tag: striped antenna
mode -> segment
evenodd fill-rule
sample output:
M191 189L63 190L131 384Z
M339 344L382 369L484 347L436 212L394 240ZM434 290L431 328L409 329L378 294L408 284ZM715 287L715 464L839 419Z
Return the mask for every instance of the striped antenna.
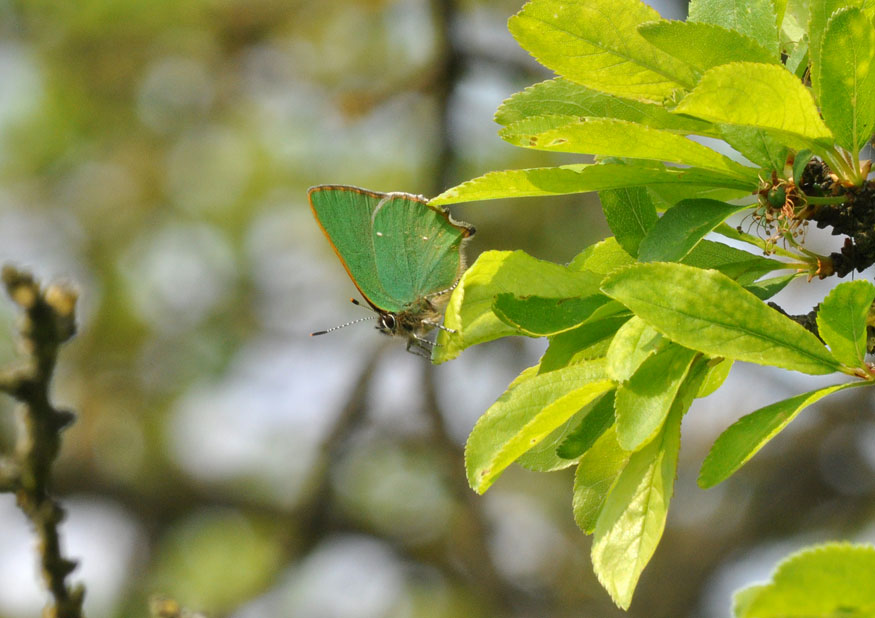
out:
M314 332L309 335L312 336L319 336L338 330L351 325L363 322L368 320L372 320L374 316L370 316L361 318L324 330ZM354 298L350 298L350 302L355 305L363 307L370 310L370 307L367 307Z

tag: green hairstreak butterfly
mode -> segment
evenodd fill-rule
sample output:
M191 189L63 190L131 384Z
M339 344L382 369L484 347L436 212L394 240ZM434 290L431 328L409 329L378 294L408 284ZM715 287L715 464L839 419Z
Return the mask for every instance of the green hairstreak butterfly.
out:
M358 290L377 315L377 328L384 334L406 336L408 352L413 348L430 355L431 342L424 337L426 333L439 325L440 311L464 270L463 243L475 233L474 226L454 220L445 209L430 204L425 197L398 192L381 193L344 185L321 185L308 189L308 196L313 214ZM319 335L328 331L313 333Z

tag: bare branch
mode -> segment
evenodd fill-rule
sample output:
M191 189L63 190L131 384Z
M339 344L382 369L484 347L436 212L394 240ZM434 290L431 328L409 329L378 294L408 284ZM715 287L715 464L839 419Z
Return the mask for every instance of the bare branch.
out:
M75 334L75 305L78 293L68 285L52 285L43 291L30 274L7 265L2 272L2 281L11 299L25 311L19 328L24 359L22 364L0 372L0 389L22 403L24 415L24 432L18 437L15 456L0 460L0 491L15 492L17 502L37 534L42 576L53 599L42 615L47 618L81 618L84 588L80 585L70 588L65 579L76 568L76 562L62 556L58 528L65 515L64 510L51 496L51 468L60 448L60 434L74 419L72 412L55 409L49 401L49 388L59 346Z

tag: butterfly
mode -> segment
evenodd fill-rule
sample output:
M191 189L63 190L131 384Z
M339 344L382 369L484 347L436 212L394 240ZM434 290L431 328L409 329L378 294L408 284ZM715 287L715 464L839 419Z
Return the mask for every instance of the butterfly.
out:
M430 204L425 197L400 192L382 193L345 185L319 185L308 189L308 197L313 214L357 289L377 315L377 329L386 334L406 337L408 350L429 357L434 344L425 335L435 327L443 328L439 323L441 311L465 268L463 244L475 234L474 226L453 219L445 209ZM311 334L321 335L349 324Z

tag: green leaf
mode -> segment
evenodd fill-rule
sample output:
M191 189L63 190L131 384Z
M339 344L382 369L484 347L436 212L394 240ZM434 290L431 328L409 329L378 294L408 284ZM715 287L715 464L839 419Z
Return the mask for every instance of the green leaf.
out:
M540 373L546 373L573 364L604 357L611 339L617 331L629 318L627 314L620 316L613 316L587 323L573 330L552 337L548 348L541 360L540 367Z
M665 212L640 243L638 259L642 262L663 261L678 261L688 254L699 241L727 218L739 211L750 208L749 205L735 205L708 199L693 199L682 201Z
M761 300L767 300L779 292L792 281L802 275L802 273L791 273L791 274L774 277L745 285L744 288L752 293Z
M535 337L551 336L576 328L592 316L596 310L613 301L601 294L582 297L558 298L548 298L537 296L518 297L511 294L504 293L497 296L493 304L493 311L498 318L524 335ZM624 310L622 305L617 304L616 311Z
M634 374L646 359L657 352L665 343L665 339L654 329L638 317L634 316L625 323L617 332L612 340L607 352L607 371L609 376L617 382L625 382Z
M778 22L775 7L773 0L736 0L729 2L722 0L692 0L689 7L688 22L702 22L715 24L740 33L756 41L771 54L774 59L780 52L777 26Z
M536 445L518 458L516 463L529 470L540 472L549 472L567 468L575 464L574 458L559 457L558 450L579 428L597 405L607 397L611 395L612 391L592 401L553 431Z
M801 79L803 79L809 66L809 51L807 37L797 43L785 62L785 67L792 73Z
M832 130L839 145L855 154L870 140L875 124L875 27L860 9L845 9L837 12L829 19L822 41L820 102L824 121Z
M650 186L656 183L679 183L747 190L755 189L755 183L751 183L708 170L692 168L671 168L657 164L647 166L622 163L606 164L576 164L563 166L491 172L447 190L431 200L431 204L442 205L471 201L502 198L556 195L615 189L633 186Z
M579 121L580 117L571 115L542 114L530 116L515 122L499 130L499 137L513 145L527 147L531 136L552 130Z
M601 275L605 275L618 268L635 262L631 255L622 248L616 238L609 237L586 248L571 261L568 266L574 270L586 270Z
M697 352L675 344L671 344L645 360L629 380L618 387L615 402L618 442L622 448L631 451L637 450L656 436L666 419L680 387L686 377Z
M660 18L658 12L637 0L532 0L520 12L509 20L508 28L518 42L541 63L565 78L593 89L623 97L660 103L678 89L692 86L696 79L690 67L656 48L637 33L637 25Z
M657 211L645 187L629 187L621 189L607 190L599 192L599 197L606 220L618 243L631 257L637 257L640 243L647 233L658 220Z
M508 126L530 117L547 115L581 117L607 117L634 122L654 128L680 132L686 134L717 135L710 123L669 113L663 106L619 97L594 90L562 78L555 78L528 87L524 90L513 95L501 104L495 114L495 121L502 126Z
M829 20L836 10L849 6L859 6L860 2L849 2L845 0L820 0L807 3L809 7L808 31L809 35L809 50L811 61L811 77L812 89L816 100L821 100L822 46L823 37Z
M661 432L642 449L632 454L627 464L616 479L598 514L591 553L593 568L599 580L617 605L624 609L628 608L641 573L653 554L663 532L677 467L681 420L700 387L704 373L705 363L698 363L681 387Z
M788 3L788 0L775 0L776 22L778 26L779 32L783 23Z
M766 406L739 419L718 437L703 463L698 479L699 487L709 488L718 484L730 476L752 457L770 440L788 425L802 410L830 394L849 388L866 385L862 382L852 382L818 389Z
M674 111L707 120L715 123L753 127L775 132L778 138L788 145L797 149L809 147L814 150L822 151L833 143L833 136L821 119L818 110L810 93L796 77L781 66L744 62L721 65L708 70L691 93L680 102Z
M805 549L792 555L777 567L769 583L748 588L737 594L733 608L735 618L774 618L805 617L866 618L875 615L875 588L872 584L875 579L875 548L870 545L853 545L849 543L830 543Z
M772 135L760 128L728 125L720 125L721 136L732 147L752 162L768 170L775 170L782 171L787 158L789 149Z
M797 185L802 184L803 175L808 164L813 157L813 153L807 150L804 150L797 153L796 154L793 161L793 178Z
M570 460L577 459L593 447L596 442L614 423L614 399L615 391L609 391L592 406L573 431L566 436L556 450L556 454L563 459Z
M806 37L809 18L809 0L781 0L785 5L783 13L783 20L781 23L781 35L784 40L791 43L800 41Z
M582 531L588 534L592 533L610 491L620 474L626 466L631 455L617 444L615 427L611 426L597 439L591 448L584 453L580 460L576 471L573 489L573 510L575 521Z
M696 394L696 398L705 398L720 388L728 376L734 363L731 359L710 359L708 371L698 393Z
M704 240L699 243L682 259L681 263L703 269L715 269L744 285L751 283L769 272L786 268L785 264L777 260L751 254L745 251L721 243L708 240Z
M614 388L614 383L605 377L604 361L595 360L536 375L506 391L479 419L468 438L465 451L466 466L469 483L476 492L483 493L509 464L537 444L595 398Z
M756 171L682 135L622 120L607 118L582 118L558 127L555 117L549 125L539 117L510 125L499 132L500 137L515 145L541 150L613 156L671 162L715 171L746 181L756 182L757 177ZM542 122L533 123L534 119Z
M661 20L657 22L646 23L639 27L639 33L647 40L660 49L685 62L702 73L711 67L730 62L743 61L771 63L779 63L778 54L766 49L755 40L735 30L731 30L721 25L690 21Z
M648 192L651 196L658 211L664 211L683 199L709 198L724 201L747 200L755 189L742 190L711 186L698 186L691 184L673 184L663 183L647 185Z
M630 266L607 276L602 283L602 291L621 302L657 330L677 343L712 356L719 356L814 374L826 374L840 369L839 364L814 335L792 320L766 305L736 282L721 273L672 263L649 263Z
M494 313L492 308L495 297L502 293L520 296L527 294L559 298L577 296L588 296L598 292L598 283L601 277L593 273L577 271L552 263L535 259L521 251L510 252L488 251L480 255L477 260L463 275L451 296L445 312L444 327L456 332L440 331L433 355L434 362L439 363L455 358L464 349L470 346L510 335L520 334L516 329L501 321Z
M866 368L865 357L867 350L867 320L875 295L875 286L864 280L844 282L835 287L822 302L818 310L817 319L818 330L821 337L831 349L833 355L840 361L850 367Z

